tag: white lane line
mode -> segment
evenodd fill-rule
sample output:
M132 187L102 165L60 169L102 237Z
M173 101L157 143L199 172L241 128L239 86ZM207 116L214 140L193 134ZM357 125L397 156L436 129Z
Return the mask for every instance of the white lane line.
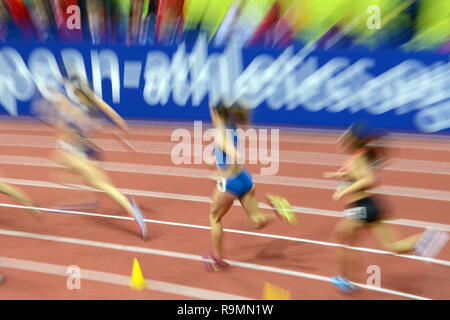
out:
M229 294L217 291L203 289L166 282L147 279L145 279L148 290L188 297L207 300L250 300L252 299L242 296ZM67 266L58 265L32 261L5 257L0 257L1 267L36 272L67 277ZM129 287L130 277L118 274L103 272L80 268L81 274L81 280L87 280L125 286Z
M280 150L280 161L287 163L294 163L314 165L333 166L337 166L347 159L345 155L330 153L289 150ZM435 174L450 174L450 166L447 162L428 161L424 160L402 159L394 158L390 160L390 165L385 166L385 170L398 171L417 172ZM4 134L0 134L0 145L7 146L18 146L38 148L52 148L56 147L56 142L55 138L51 136L45 137L39 137L22 135ZM128 140L139 153L160 154L170 154L173 148L176 144L169 141L167 142L150 141ZM119 142L113 139L93 139L99 146L106 151L123 152L128 152ZM196 161L195 155L192 160Z
M41 240L53 241L58 242L89 246L122 251L137 252L145 254L149 254L195 261L202 261L202 257L195 255L172 251L124 245L89 240L57 236L16 231L10 230L0 229L0 234L10 236L20 237ZM290 275L295 277L312 279L330 283L330 278L327 276L319 275L267 266L231 260L225 260L231 265L247 269L263 271L286 275ZM400 296L412 299L426 300L430 299L424 297L398 291L387 289L367 286L366 289Z
M406 219L394 219L396 220L386 221L386 223L388 223L400 225L412 227L425 228L429 227L432 228L442 230L449 232L450 232L450 225L446 224L442 224L423 221L418 220Z
M322 140L327 144L335 144L337 139L343 132L343 130L335 129L299 127L261 125L253 124L252 127L256 129L279 129L281 132L281 138L286 135L291 137L296 142L301 141L304 136L322 137L328 140ZM189 122L159 121L140 121L128 120L131 129L130 132L133 135L150 136L156 135L163 136L170 136L174 129L181 128L193 130L193 121ZM43 122L37 121L33 118L25 119L21 116L22 121L9 118L2 118L0 115L0 122L4 130L31 131L43 131L48 132L55 130L41 123ZM388 134L386 138L390 140L397 140L401 139L416 140L427 142L450 143L450 135L446 134L430 134L394 132ZM102 127L102 132L111 133L118 131L106 121L99 120L98 122ZM211 128L210 121L202 121L203 129ZM400 145L395 147L401 148L403 146Z
M346 155L330 153L289 150L280 150L280 159L274 159L273 162L314 165L325 166L332 166L336 167L342 164L347 157ZM442 162L425 160L419 160L399 158L392 158L383 168L384 170L393 171L446 175L450 175L450 164L446 162ZM54 137L40 137L20 135L4 134L0 134L0 145L5 146L20 146L30 148L47 148L52 149L56 147L56 141ZM157 154L170 155L173 148L176 144L169 141L165 142L149 141L129 140L130 143L137 152L147 154ZM105 151L110 152L129 152L117 140L111 139L93 139L94 142ZM199 161L204 162L203 156L192 155L192 162ZM258 150L251 148L247 148L250 152L268 154L264 149Z
M115 162L97 162L103 169L108 171L170 176L190 178L209 179L212 170L171 166L151 165ZM253 178L256 183L275 185L279 185L330 190L334 190L337 186L337 182L333 180L282 176L270 176L253 174ZM384 185L380 187L374 188L371 192L377 194L382 194L392 196L407 197L450 202L450 191L430 189ZM58 167L60 166L44 158L40 157L6 156L0 156L0 163L4 164L17 165L47 167Z
M400 140L401 138L390 137L384 141L377 141L376 144L377 146L384 147L391 149L401 149L424 150L439 151L443 152L450 151L450 139L443 141L432 140L426 141L423 138L421 142L418 138L415 142ZM337 142L338 136L331 138L318 136L312 135L313 136L288 137L280 135L280 142L289 143L314 144L332 145L335 146Z
M341 245L337 243L294 237L277 235L258 232L254 232L225 228L224 231L231 233L267 238L278 239L290 241L300 242L332 247L340 247ZM346 248L357 251L379 254L395 256L408 259L421 261L438 264L450 267L450 261L412 255L402 254L396 254L388 251L368 248L363 247L345 246ZM93 213L76 211L45 208L38 208L39 210L48 212L87 216L125 220L134 220L130 217L124 216L119 216L104 214ZM210 226L206 226L166 221L150 219L144 219L146 222L173 226L190 228L206 230L210 230ZM6 204L0 203L0 207L21 208L27 209L29 207L18 205Z
M169 193L150 191L118 188L118 190L127 195L147 197L165 199L206 203L211 203L211 197L192 195ZM95 192L103 192L88 186L78 185L61 185L49 182L36 180L15 179L9 178L2 178L1 180L7 183L18 185L34 187L44 187L62 189L71 189L69 190L83 189ZM424 228L429 227L450 231L450 225L423 221L404 219L398 219L394 220L387 220L386 223L403 226ZM297 206L292 206L293 211L296 213L324 216L335 217L339 218L343 217L343 213L338 211L312 208ZM270 206L262 202L258 202L260 208L273 210ZM240 206L239 202L235 200L234 205L236 206Z

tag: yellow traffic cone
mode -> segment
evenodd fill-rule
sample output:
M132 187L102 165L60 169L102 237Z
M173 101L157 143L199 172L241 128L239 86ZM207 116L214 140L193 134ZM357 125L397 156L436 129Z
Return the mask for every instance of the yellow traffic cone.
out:
M267 282L265 282L265 284L263 294L263 300L291 300L291 296L289 291L276 286L271 284Z
M146 288L147 286L144 278L142 274L140 266L138 260L134 257L133 266L130 284L131 288L135 290L142 290Z

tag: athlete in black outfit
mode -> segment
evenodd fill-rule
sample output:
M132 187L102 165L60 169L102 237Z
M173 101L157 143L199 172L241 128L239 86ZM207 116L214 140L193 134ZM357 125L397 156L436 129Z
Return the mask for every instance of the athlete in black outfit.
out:
M422 234L418 234L396 242L396 238L387 224L382 222L384 212L378 203L377 199L369 191L377 181L377 172L384 160L384 153L379 149L368 145L375 139L368 125L361 122L353 124L341 137L338 144L353 155L345 162L343 167L337 172L323 174L328 178L338 178L341 182L333 195L333 200L339 200L344 197L347 208L344 213L346 217L339 222L334 233L337 241L349 247L354 242L358 230L367 227L374 231L385 248L390 251L400 254L413 251L417 254L429 257L436 256L444 246L448 238L447 232L432 229L428 229ZM344 246L339 248L339 262L340 274L332 278L332 282L343 291L350 291L355 288L348 279L351 270L350 255L351 251Z

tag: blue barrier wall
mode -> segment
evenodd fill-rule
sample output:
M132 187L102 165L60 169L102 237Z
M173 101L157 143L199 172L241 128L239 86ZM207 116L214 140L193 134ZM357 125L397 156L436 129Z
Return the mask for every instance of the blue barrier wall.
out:
M3 44L0 48L0 113L18 115L29 115L31 103L38 94L46 95L60 78L58 66L64 61L65 65L86 75L95 90L125 118L149 118L187 120L205 120L209 118L208 100L222 95L244 98L252 109L254 123L338 127L346 126L356 119L366 119L379 128L435 133L450 133L450 69L449 56L425 53L407 54L399 52L364 52L316 51L313 46L300 48L291 47L285 50L242 49L231 43L226 49L210 49L205 38L201 37L190 48L183 44L177 47L149 47L97 46L62 44Z

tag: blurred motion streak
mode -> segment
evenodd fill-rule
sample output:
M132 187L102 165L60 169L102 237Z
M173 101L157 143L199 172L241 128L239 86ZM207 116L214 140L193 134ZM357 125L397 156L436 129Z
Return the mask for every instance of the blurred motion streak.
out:
M370 51L381 49L397 49L411 51L423 50L444 53L449 52L450 31L450 2L438 0L88 0L4 0L0 5L0 40L23 39L27 41L55 41L72 42L88 41L93 44L116 43L131 45L146 45L150 44L175 45L185 41L192 43L199 33L206 32L209 42L216 46L223 46L234 37L242 47L264 47L273 48L286 47L292 44L304 45L311 41L318 41L321 49L346 49ZM66 23L72 12L67 9L76 6L81 10L81 29L68 29ZM370 7L380 9L381 29L369 29L366 24L370 16Z

